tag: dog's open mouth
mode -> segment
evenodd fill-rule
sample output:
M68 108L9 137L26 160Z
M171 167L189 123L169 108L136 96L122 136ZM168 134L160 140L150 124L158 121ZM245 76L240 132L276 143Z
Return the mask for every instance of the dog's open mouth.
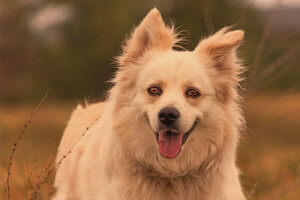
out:
M165 130L157 132L155 134L159 147L159 149L160 155L164 157L169 159L174 158L179 155L180 151L181 151L181 147L186 141L190 134L193 130L195 127L197 123L197 121L195 121L193 125L189 131L184 134L173 130Z

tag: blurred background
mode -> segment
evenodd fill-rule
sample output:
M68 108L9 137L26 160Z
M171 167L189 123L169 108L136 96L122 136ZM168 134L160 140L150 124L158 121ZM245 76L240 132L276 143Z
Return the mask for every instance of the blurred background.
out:
M167 23L174 22L179 31L184 30L183 34L190 41L183 47L192 50L201 38L213 33L224 26L235 25L235 29L244 29L246 33L244 45L239 49L247 70L244 76L249 78L241 84L245 88L241 92L245 99L244 108L248 127L243 134L238 154L238 165L241 169L243 186L250 199L275 200L291 200L300 199L300 35L300 0L188 0L126 0L0 0L0 199L6 199L9 185L10 199L47 199L55 192L52 187L54 171L53 161L62 134L72 110L76 104L85 101L96 101L103 100L103 93L110 87L106 83L112 76L115 69L113 58L120 53L120 46L133 27L138 24L151 8L158 7ZM50 89L46 99L32 117L31 122L27 122L49 86ZM9 157L12 157L12 164L9 168ZM16 152L12 149L17 141Z

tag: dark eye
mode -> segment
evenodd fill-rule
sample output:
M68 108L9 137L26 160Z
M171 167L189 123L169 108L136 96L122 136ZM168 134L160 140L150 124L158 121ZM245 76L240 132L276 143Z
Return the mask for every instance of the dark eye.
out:
M155 96L159 96L162 92L162 90L158 87L149 87L151 88L147 88L149 89L147 90L150 95Z
M195 89L190 89L186 91L186 95L187 97L196 98L200 96L201 95L200 92Z

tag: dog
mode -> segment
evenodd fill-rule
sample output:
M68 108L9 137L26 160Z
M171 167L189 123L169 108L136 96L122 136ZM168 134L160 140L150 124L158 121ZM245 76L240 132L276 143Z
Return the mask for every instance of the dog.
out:
M206 38L201 40L193 51L180 51L174 49L181 41L173 26L167 26L164 22L159 11L155 7L147 15L122 46L122 53L117 57L118 69L112 80L113 86L109 91L107 101L84 106L79 105L73 113L60 143L57 158L57 170L55 180L56 193L52 199L57 200L71 199L76 200L133 200L137 199L154 200L246 200L239 179L239 172L235 164L237 147L241 131L245 125L241 105L241 99L238 93L239 85L244 68L237 54L237 49L243 41L244 31L236 30L226 27Z

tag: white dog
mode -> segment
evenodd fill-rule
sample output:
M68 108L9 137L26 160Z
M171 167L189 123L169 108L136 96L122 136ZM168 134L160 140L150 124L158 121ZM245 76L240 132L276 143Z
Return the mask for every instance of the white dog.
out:
M231 31L226 27L215 34L201 41L193 51L176 51L172 49L180 40L172 27L167 27L163 21L158 10L153 8L135 30L124 46L122 55L118 57L118 70L113 81L114 85L106 102L89 105L85 107L79 106L74 112L66 129L61 142L57 159L59 166L56 176L55 185L57 192L54 199L62 200L66 199L87 200L99 199L104 200L133 200L137 199L156 200L245 200L239 181L239 174L235 164L236 150L239 139L239 132L243 124L243 116L239 107L239 96L236 89L240 80L239 76L243 68L236 54L236 50L243 39L244 31Z

